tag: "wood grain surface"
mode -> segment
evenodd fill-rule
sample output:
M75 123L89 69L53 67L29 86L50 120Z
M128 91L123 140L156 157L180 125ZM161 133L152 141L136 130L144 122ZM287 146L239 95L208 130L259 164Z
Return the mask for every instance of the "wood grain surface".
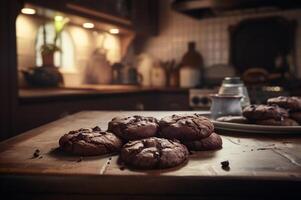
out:
M87 157L72 156L64 154L57 149L59 138L68 131L85 127L93 127L97 125L106 131L108 121L117 116L126 116L138 114L146 116L153 116L158 118L177 113L195 113L193 112L128 112L88 111L75 114L20 135L0 143L0 166L1 190L7 192L18 191L29 192L62 193L67 194L76 191L81 194L119 194L142 195L149 194L164 195L168 194L197 195L215 195L218 187L219 195L240 194L253 195L256 188L256 195L271 195L286 190L297 192L301 182L301 135L279 135L241 134L221 133L223 141L223 149L216 151L193 152L188 162L179 167L166 170L134 170L126 168L118 160L118 155ZM226 170L222 169L220 162L226 160L230 161L230 169ZM40 150L42 157L33 158L33 154L36 149Z

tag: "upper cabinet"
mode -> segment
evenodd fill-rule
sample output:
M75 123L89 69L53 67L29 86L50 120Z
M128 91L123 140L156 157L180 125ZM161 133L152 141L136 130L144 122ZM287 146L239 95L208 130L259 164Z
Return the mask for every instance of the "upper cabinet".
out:
M132 4L131 11L131 18L137 34L145 36L153 36L158 34L159 32L158 20L159 16L159 1L157 0L131 0Z
M130 13L131 1L125 0L71 0L69 1L68 1L67 5L76 5L89 9L101 12L106 13L110 15L126 19L130 19Z
M291 0L174 0L172 4L172 8L179 12L199 19L227 15L233 15L237 13L232 11L243 10L252 10L257 11L261 9L277 10L301 8L301 1Z
M112 24L120 27L129 29L133 31L137 34L146 36L155 35L158 33L158 0L62 0L58 1L48 0L24 0L27 2L35 5L40 6L83 17L88 18L101 22Z

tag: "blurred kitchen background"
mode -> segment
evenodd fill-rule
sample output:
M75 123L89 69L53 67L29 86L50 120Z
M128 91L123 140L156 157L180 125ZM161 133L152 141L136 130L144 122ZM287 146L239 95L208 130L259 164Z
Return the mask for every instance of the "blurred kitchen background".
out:
M301 95L301 2L292 0L125 0L68 0L56 1L46 0L42 1L36 0L5 0L1 8L1 61L3 67L1 72L2 124L3 139L82 110L208 110L210 106L210 94L216 93L225 77L239 77L247 87L252 103L262 103L269 97L283 95Z

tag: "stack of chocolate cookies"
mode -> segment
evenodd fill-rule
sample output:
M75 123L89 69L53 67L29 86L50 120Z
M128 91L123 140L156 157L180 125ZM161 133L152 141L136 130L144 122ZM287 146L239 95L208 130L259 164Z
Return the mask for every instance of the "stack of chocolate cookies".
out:
M160 127L160 136L165 138L172 139L176 139L180 141L187 146L189 150L201 151L208 150L213 150L222 148L222 141L221 137L214 132L214 126L212 122L207 118L197 114L192 115L175 115L169 116L164 118L159 121Z
M294 120L298 123L301 124L301 97L293 97L295 96L290 97L282 96L278 96L280 97L272 98L268 99L267 102L270 105L277 105L287 110L290 118ZM296 125L299 125L295 123L293 123Z
M134 116L122 118L120 117L113 118L108 125L108 130L114 133L124 141L125 145L121 149L120 156L121 160L127 165L131 167L142 169L146 169L167 168L176 166L186 161L188 157L188 151L186 147L182 144L177 141L169 140L162 138L158 138L159 126L158 120L152 117Z
M98 127L90 129L81 129L69 132L61 137L59 142L60 146L63 151L77 155L86 156L93 156L120 152L120 157L123 162L130 167L142 169L157 169L174 167L183 163L188 160L189 154L188 149L199 151L220 149L222 146L222 138L214 132L214 127L211 121L205 117L197 114L192 115L174 115L163 118L159 121L153 117L134 116L128 117L115 117L109 122L107 131L103 131Z
M287 97L279 96L281 97L271 98L267 100L267 105L250 105L244 108L243 112L243 116L251 123L261 125L284 126L298 126L300 121L301 111L301 99L297 97Z

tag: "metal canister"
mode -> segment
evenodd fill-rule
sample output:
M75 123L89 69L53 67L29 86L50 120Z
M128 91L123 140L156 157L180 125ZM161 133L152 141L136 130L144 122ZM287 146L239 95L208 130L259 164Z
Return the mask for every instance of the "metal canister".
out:
M241 100L241 104L242 108L243 108L248 105L250 105L250 101L247 89L240 77L225 77L219 90L218 94L229 95L235 95L242 96Z

